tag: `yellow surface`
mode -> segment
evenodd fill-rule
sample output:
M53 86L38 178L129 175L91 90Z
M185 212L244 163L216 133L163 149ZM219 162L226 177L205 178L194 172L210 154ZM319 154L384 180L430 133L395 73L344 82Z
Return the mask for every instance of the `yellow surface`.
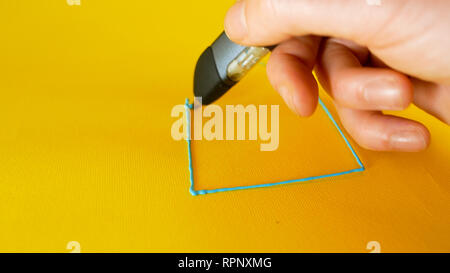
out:
M65 248L69 241L78 241L82 252L113 251L163 252L244 251L261 252L344 251L365 252L368 241L379 241L382 252L409 251L450 251L450 163L449 127L413 107L401 114L425 122L433 134L432 146L426 152L415 154L377 153L355 148L368 168L365 173L311 183L194 197L188 194L188 175L185 143L172 141L170 129L174 119L170 117L171 108L192 95L192 73L198 56L221 31L223 16L233 1L143 1L81 0L81 6L68 6L65 0L45 1L0 1L0 251L33 251L70 252ZM298 143L280 143L281 151L276 156L260 155L275 161L288 162L286 169L280 176L299 175L312 170L319 172L318 164L324 164L323 172L353 164L338 135L330 135L326 150L314 154L315 146L306 144L301 140L315 140L308 133L332 130L330 123L300 120ZM257 101L259 92L269 99L271 91L261 66L235 90L223 99L235 103ZM252 164L246 174L257 182L269 180L256 164ZM255 155L243 154L241 172L245 173L247 163L254 163ZM286 144L298 150L298 174ZM209 155L196 145L197 161ZM215 154L227 153L226 146L216 145ZM215 170L202 170L202 175L214 178ZM231 158L223 156L224 169L232 165ZM230 181L237 181L237 174L229 170ZM205 179L203 186L215 186L214 181ZM295 135L284 136L295 140Z

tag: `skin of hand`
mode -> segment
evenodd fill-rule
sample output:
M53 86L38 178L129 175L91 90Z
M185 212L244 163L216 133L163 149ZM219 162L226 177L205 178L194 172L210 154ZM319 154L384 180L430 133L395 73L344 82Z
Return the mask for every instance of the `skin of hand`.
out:
M291 109L302 117L314 114L318 100L318 87L312 72L315 71L320 83L333 98L342 123L351 136L364 148L380 151L401 151L414 152L426 149L430 142L430 134L425 126L415 121L383 114L382 110L403 110L412 103L446 123L450 123L450 28L450 1L446 0L243 0L238 2L229 10L225 22L226 33L234 42L249 46L264 46L278 44L271 56L267 68L269 80Z

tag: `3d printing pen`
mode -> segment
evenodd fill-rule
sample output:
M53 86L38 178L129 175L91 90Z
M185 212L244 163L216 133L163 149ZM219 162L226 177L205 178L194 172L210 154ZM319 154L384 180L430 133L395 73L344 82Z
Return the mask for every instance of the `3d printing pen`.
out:
M197 63L194 78L194 91L195 97L202 97L202 103L206 105L211 104L222 96L238 82L264 57L274 48L272 47L247 47L236 44L230 41L224 31L215 42L203 52Z

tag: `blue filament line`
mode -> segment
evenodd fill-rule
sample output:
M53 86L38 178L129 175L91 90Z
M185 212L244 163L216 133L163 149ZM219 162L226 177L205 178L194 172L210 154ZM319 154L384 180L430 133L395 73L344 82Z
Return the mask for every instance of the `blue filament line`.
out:
M189 164L190 182L190 192L193 196L197 195L195 190L194 189L194 176L192 160L191 143L191 115L190 110L193 109L193 105L189 104L189 100L190 99L186 98L185 107L186 111L187 123L187 135L188 155Z
M262 184L247 186L242 186L209 190L200 190L196 191L194 188L194 175L192 159L191 140L191 109L193 109L193 104L189 104L189 99L186 99L185 106L186 111L187 127L188 127L187 134L188 158L190 178L190 187L189 191L193 196L225 192L233 191L250 189L263 188L302 182L307 182L313 180L319 179L339 176L359 172L363 172L365 168L362 162L356 153L354 149L341 129L337 123L328 109L319 97L319 103L329 118L331 120L355 158L360 168L358 168L346 171L335 173L309 177L305 178L290 180L279 182Z
M322 107L329 118L333 123L342 137L346 143L348 147L352 153L357 162L362 169L363 170L365 169L363 164L345 135L337 123L328 109L320 98L319 99L319 103Z

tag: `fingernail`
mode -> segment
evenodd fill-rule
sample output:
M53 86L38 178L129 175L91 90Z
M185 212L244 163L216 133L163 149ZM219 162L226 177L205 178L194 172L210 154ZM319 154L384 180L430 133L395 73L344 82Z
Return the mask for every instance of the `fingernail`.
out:
M298 105L294 99L294 91L289 88L285 86L282 86L278 89L280 94L286 103L290 110L297 114L297 115L302 116L301 112L300 111L301 109Z
M239 1L228 11L225 22L225 29L227 34L231 39L236 40L242 40L246 37L248 32L247 27L245 15L245 6L244 1Z
M402 110L406 108L408 103L402 96L402 95L398 88L398 84L396 82L389 80L376 80L366 84L363 90L363 94L365 101L373 107L375 107L380 110Z
M302 117L306 117L308 115L301 110L305 110L304 109L301 104L301 100L298 98L299 94L298 92L292 92L292 99L296 114Z
M296 112L296 110L293 103L292 98L292 94L290 90L286 86L282 86L278 88L278 90L281 96L287 105L292 111Z
M415 131L404 131L395 133L390 136L390 143L391 147L395 150L404 151L417 151L424 150L428 145L425 136L421 132Z

